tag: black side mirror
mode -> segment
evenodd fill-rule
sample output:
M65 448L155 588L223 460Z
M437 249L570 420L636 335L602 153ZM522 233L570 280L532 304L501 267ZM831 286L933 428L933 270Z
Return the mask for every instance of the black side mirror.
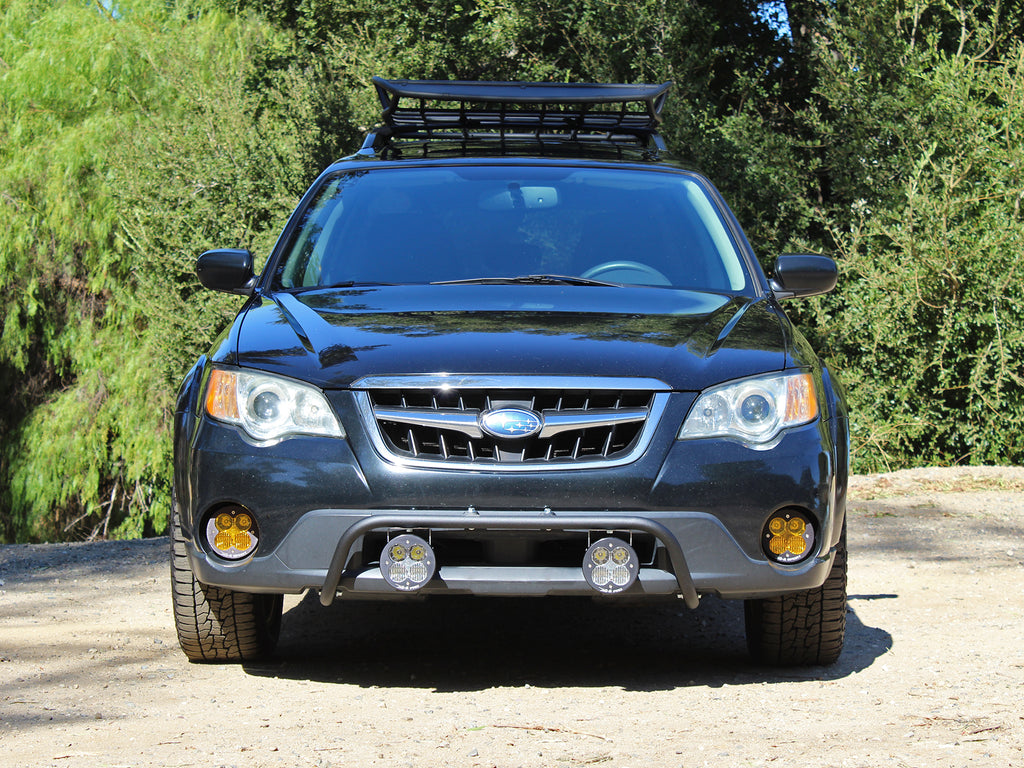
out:
M837 266L834 260L828 256L809 254L782 254L776 259L771 276L771 287L778 299L784 299L817 295L827 293L836 286L838 275Z
M196 271L202 285L214 290L248 296L252 294L257 281L253 268L253 257L250 251L241 249L218 249L203 252L197 260Z

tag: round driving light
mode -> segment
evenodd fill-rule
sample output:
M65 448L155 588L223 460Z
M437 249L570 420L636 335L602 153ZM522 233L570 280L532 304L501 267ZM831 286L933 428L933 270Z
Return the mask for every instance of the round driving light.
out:
M583 575L590 587L602 593L609 594L616 594L624 591L634 584L639 572L639 560L633 548L622 540L612 537L606 537L591 545L584 556L583 567Z
M762 539L765 552L771 560L784 564L792 564L802 561L812 553L815 537L813 526L808 518L796 510L783 510L770 518L766 525Z
M207 541L212 551L221 557L231 560L242 559L254 552L259 542L257 526L251 514L240 509L224 511L208 518L205 528Z
M380 571L385 581L393 588L399 591L412 592L421 589L434 575L436 568L436 560L433 550L425 540L412 534L404 533L390 540L384 547L380 556Z

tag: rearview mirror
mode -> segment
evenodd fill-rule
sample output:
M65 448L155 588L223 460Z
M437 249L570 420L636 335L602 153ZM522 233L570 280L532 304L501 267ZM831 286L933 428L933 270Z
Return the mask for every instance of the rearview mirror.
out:
M554 207L558 205L558 192L555 187L543 186L521 186L517 184L510 184L508 189L482 198L480 202L480 208L484 210L499 211L519 209L545 209Z
M778 299L784 299L817 295L827 293L835 287L838 277L837 266L834 260L827 256L811 254L782 254L776 260L771 273L771 287Z
M204 252L197 260L196 271L202 285L213 290L247 296L251 295L257 280L253 268L253 257L250 251L241 249L217 249Z

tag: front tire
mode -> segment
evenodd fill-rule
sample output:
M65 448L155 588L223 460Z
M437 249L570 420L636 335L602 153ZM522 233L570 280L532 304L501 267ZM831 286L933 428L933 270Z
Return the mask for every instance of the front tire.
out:
M748 649L756 661L774 666L801 666L828 665L837 661L844 646L847 605L847 558L845 525L835 552L830 573L822 586L816 589L770 598L747 600L745 604L745 618Z
M171 580L175 623L179 644L191 662L238 662L259 660L271 654L276 644L280 630L283 601L282 595L251 594L203 584L195 578L188 561L185 539L177 512L172 505Z

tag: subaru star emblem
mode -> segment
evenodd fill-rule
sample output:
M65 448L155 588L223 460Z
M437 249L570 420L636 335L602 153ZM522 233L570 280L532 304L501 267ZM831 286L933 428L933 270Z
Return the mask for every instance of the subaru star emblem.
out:
M543 425L541 417L532 411L515 408L502 408L485 412L479 418L481 430L492 437L503 439L520 439L530 437L538 433Z

